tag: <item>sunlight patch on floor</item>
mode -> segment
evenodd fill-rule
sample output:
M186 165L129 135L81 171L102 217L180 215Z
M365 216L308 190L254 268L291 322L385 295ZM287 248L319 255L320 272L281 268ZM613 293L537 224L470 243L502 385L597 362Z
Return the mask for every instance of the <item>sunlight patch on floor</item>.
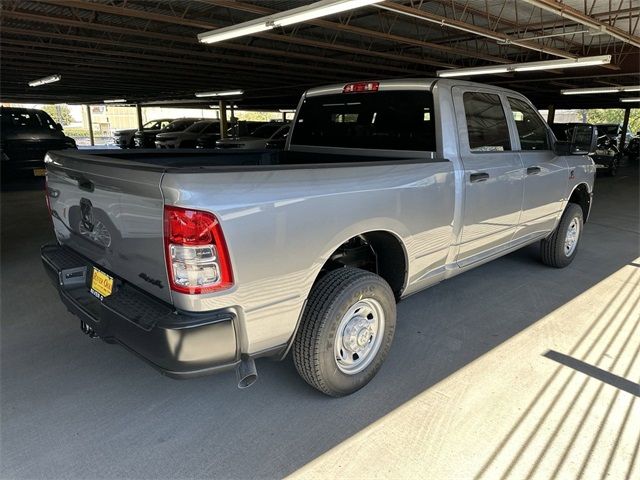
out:
M478 479L535 478L545 479L602 478L640 478L640 397L640 391L634 389L640 381L640 276L640 257L507 341L404 404L292 474L291 478L474 478ZM588 374L590 368L603 374L599 378ZM620 381L631 388L616 388L616 378ZM582 371L570 365L584 365ZM562 364L557 358L570 360Z

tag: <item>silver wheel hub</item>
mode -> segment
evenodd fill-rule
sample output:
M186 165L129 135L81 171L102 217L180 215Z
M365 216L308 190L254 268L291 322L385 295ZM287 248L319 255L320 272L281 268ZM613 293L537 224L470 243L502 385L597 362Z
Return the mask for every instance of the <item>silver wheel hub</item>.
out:
M572 255L576 248L578 241L580 233L580 223L578 217L574 217L570 223L565 237L564 248L565 255L568 257Z
M352 375L360 372L366 368L375 357L380 347L384 331L385 316L381 304L375 299L361 299L349 308L341 320L337 330L334 345L334 353L338 369L344 373Z

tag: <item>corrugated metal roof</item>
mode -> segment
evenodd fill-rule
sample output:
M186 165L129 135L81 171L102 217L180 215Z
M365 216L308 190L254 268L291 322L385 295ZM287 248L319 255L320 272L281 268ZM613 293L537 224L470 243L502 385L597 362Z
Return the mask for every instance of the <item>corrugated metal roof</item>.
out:
M526 77L515 75L488 77L488 81L513 86L540 101L566 87L637 83L639 48L588 27L522 1L504 0L446 0L385 2L391 6L413 7L413 13L428 14L432 21L378 9L374 5L322 19L213 45L198 44L196 35L207 30L235 24L309 3L295 0L252 0L162 1L130 0L120 5L107 0L5 0L1 2L1 89L3 98L96 101L113 95L142 100L189 97L195 90L232 87L243 88L253 103L267 105L290 103L308 86L365 78L432 76L437 69L560 58L559 54L578 56L608 53L614 55L615 69L592 68L578 71L530 73ZM608 2L588 2L586 9L584 0L565 0L562 4L638 38L639 0L617 2L619 9L610 12ZM511 39L529 39L534 48L526 48L432 22L437 18L454 21ZM36 90L26 87L26 81L52 73L63 73L63 82Z

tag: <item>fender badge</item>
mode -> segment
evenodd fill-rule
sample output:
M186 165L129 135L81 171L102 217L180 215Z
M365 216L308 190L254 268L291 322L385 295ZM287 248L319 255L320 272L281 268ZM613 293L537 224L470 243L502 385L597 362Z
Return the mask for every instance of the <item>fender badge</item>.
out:
M575 179L575 172L576 171L572 170L571 169L569 179Z

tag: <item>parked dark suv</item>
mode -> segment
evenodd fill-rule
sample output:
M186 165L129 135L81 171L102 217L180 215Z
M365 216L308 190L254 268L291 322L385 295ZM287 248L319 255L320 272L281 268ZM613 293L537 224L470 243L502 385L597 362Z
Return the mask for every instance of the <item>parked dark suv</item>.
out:
M142 132L140 138L146 133L150 136L152 131L153 136L173 121L173 119L158 119L147 122L143 125L142 130L135 129L125 129L114 131L114 144L118 145L121 148L132 148L136 147L134 135L138 132ZM151 143L153 143L152 139Z
M156 136L160 133L175 132L179 132L183 131L194 123L200 120L199 118L181 118L169 122L165 121L160 125L160 129L157 128L140 130L136 131L134 135L135 148L155 148Z
M48 150L77 149L75 140L64 135L62 126L54 121L47 113L41 110L12 107L0 107L0 144L2 177L3 181L18 177L44 176L44 157Z

